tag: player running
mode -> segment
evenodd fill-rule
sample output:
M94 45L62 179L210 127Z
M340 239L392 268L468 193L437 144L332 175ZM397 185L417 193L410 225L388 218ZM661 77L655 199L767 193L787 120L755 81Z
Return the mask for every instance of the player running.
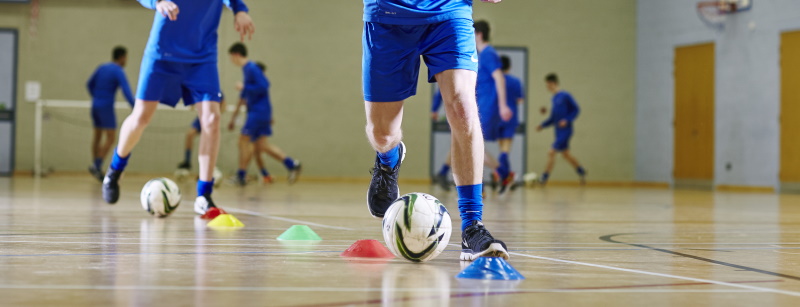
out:
M559 80L556 74L552 73L547 75L545 79L547 90L553 94L551 112L550 117L537 127L537 132L547 127L555 125L555 140L548 154L548 159L545 170L542 174L540 181L541 184L546 184L555 162L555 154L560 153L575 169L580 178L582 184L585 183L585 179L586 171L574 157L570 154L569 147L569 142L573 133L573 123L579 115L579 108L577 103L571 95L566 91L560 89Z
M194 211L202 216L209 208L216 207L211 197L213 186L213 171L216 163L220 141L220 103L221 98L217 60L217 32L224 2L234 13L234 26L242 38L251 37L255 29L246 5L242 0L137 0L145 7L156 11L152 28L142 61L134 110L123 123L118 144L103 183L103 198L112 205L118 201L120 193L118 181L126 166L132 151L152 118L159 102L174 107L182 97L185 105L195 105L200 121L201 129L198 159L199 163L199 176Z
M134 100L126 76L123 70L127 61L127 51L125 47L117 46L112 50L112 62L106 63L99 66L87 82L87 88L92 98L91 115L94 127L93 137L91 147L93 162L89 169L90 174L102 182L103 178L102 167L103 161L111 149L115 141L117 122L114 108L117 89L121 88L126 100L133 108ZM105 142L102 141L105 136Z
M481 221L483 208L482 193L482 169L484 150L480 121L475 99L475 87L478 65L471 1L449 0L416 1L410 0L364 0L363 63L363 85L366 119L366 135L376 154L367 200L370 214L381 219L388 208L399 196L398 180L399 171L407 150L402 141L401 126L404 100L415 95L421 56L428 67L428 80L439 84L452 134L452 164L462 222L462 260L472 260L485 256L509 258L504 242L493 238ZM501 0L483 0L495 4Z
M278 147L268 142L268 137L272 135L272 109L269 92L270 83L265 74L266 67L262 64L248 60L246 46L240 42L230 46L229 53L232 62L243 69L245 83L237 85L237 89L241 91L241 98L233 114L228 129L233 130L236 118L242 105L247 104L247 119L241 133L239 144L240 153L239 168L237 175L237 183L244 186L246 182L246 169L253 153L259 156L263 151L284 164L288 171L288 180L289 184L295 183L299 177L302 168L300 162L288 156ZM262 176L271 178L262 166ZM251 149L251 143L256 149Z
M508 155L511 149L514 135L519 124L518 106L524 102L524 97L522 83L517 77L513 76L509 73L511 66L511 62L509 56L501 56L501 69L505 78L506 96L506 104L511 111L513 115L510 120L505 120L500 122L498 132L498 142L500 153L498 158L500 166L501 172L512 174L511 167ZM509 182L503 182L506 184L501 185L501 193L508 187ZM511 177L513 182L513 175Z

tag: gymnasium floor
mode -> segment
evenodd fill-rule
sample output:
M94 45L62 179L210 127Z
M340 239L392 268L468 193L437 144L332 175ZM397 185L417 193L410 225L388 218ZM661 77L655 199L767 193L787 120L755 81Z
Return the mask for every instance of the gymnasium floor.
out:
M137 193L147 177L124 177L122 199L116 206L105 205L99 197L100 187L87 176L54 177L38 181L25 177L0 179L0 305L106 306L111 305L148 306L360 306L364 305L453 306L596 306L643 305L653 306L764 305L798 306L800 295L800 195L749 194L683 190L551 186L544 189L520 189L502 199L490 194L485 220L495 236L506 240L512 252L511 264L528 278L520 282L486 282L453 278L463 268L458 258L460 232L454 232L450 247L439 258L419 265L400 259L385 261L340 258L339 254L357 239L381 239L380 221L369 217L364 204L365 183L324 183L302 182L292 188L281 182L265 187L252 185L243 189L225 186L217 190L216 200L247 225L239 231L212 231L191 212L192 184L184 184L184 203L170 218L160 219L147 215L140 207ZM293 224L307 224L324 239L317 245L288 245L279 243L275 238ZM446 204L458 225L454 195L432 190ZM429 186L401 185L403 191L432 192Z

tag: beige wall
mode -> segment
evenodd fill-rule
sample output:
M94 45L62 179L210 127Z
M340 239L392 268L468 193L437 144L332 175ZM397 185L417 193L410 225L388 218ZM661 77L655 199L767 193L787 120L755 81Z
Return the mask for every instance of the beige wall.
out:
M248 1L258 30L250 46L252 58L267 62L276 120L274 143L304 161L307 175L318 177L365 177L375 157L364 137L360 77L361 41L361 2L340 0ZM544 74L553 70L561 75L564 87L572 92L581 104L582 110L573 144L574 151L596 180L628 181L633 179L634 74L635 0L591 1L569 1L517 0L495 5L475 3L475 19L487 19L493 24L494 44L508 46L527 46L530 52L530 68L531 122L539 122L543 118L535 112L538 106L549 105L549 98L540 81ZM139 62L152 19L152 12L141 7L134 1L82 0L65 1L42 0L38 37L28 37L30 5L0 5L0 27L18 28L21 34L20 47L17 155L17 170L30 170L32 166L33 106L22 102L22 84L27 80L42 81L45 99L88 99L83 85L96 65L108 59L111 47L120 43L129 47L130 53L127 74L133 88L136 84ZM159 113L154 122L156 129L147 133L131 164L131 170L146 172L170 170L181 157L182 132L192 118L188 111ZM404 131L410 152L403 171L405 178L427 178L429 144L429 86L421 80L418 95L407 103ZM88 132L84 126L53 121L45 140L60 153L47 155L56 170L82 170L88 163ZM552 130L538 134L532 133L528 156L532 170L539 171L552 138ZM223 91L232 97L235 82L241 78L239 70L222 57L220 67ZM221 164L226 171L235 168L235 133L225 133ZM221 51L237 39L230 14L226 10L220 30ZM560 161L554 179L572 179L571 171ZM82 110L59 114L59 118L87 120ZM278 163L269 161L272 172L283 174ZM127 112L117 112L120 122Z

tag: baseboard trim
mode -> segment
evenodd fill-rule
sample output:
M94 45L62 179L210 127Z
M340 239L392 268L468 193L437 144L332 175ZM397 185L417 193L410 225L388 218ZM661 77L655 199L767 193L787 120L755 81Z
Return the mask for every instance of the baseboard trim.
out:
M764 186L752 186L730 185L718 185L714 188L718 191L729 192L736 192L759 193L775 193L776 191L774 187Z

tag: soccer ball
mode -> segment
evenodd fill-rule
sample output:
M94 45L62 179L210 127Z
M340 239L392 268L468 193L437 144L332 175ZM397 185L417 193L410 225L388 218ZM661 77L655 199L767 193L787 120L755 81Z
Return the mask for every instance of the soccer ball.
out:
M452 232L451 219L444 205L437 199L429 194L421 193L410 193L402 196L393 203L384 215L383 224L383 232L384 240L389 250L395 255L416 262L422 262L434 259L446 248Z
M167 178L157 178L149 181L145 184L141 192L140 198L143 209L153 215L160 217L166 217L176 210L180 203L181 199L181 193L176 183Z

